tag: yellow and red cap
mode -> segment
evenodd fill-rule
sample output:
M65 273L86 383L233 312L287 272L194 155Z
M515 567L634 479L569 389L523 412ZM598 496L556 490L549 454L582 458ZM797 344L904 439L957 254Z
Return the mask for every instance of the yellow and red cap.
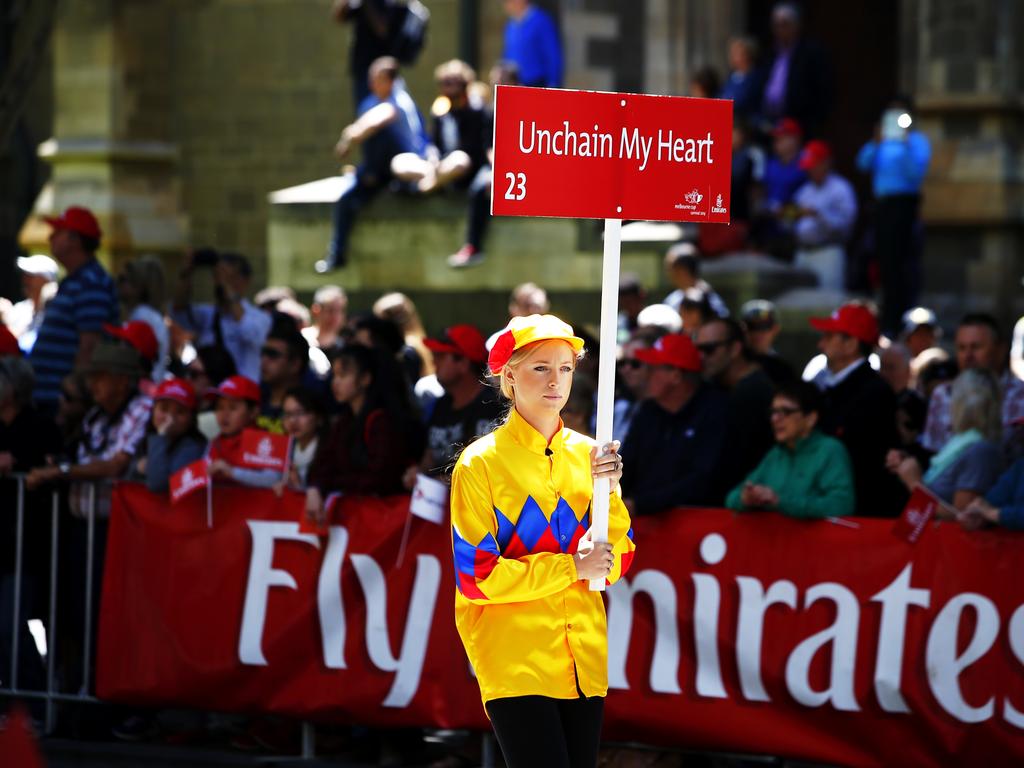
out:
M577 353L583 349L584 343L583 339L574 335L572 327L553 315L534 314L524 317L512 318L505 330L496 340L489 354L488 363L490 371L494 374L498 374L508 362L515 351L533 342L559 339L568 342Z

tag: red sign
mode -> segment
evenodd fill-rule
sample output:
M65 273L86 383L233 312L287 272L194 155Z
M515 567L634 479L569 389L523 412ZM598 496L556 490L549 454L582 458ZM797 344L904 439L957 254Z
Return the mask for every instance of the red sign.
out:
M729 223L732 126L732 101L723 100L519 87L498 85L496 89L492 197L492 214L607 219L629 219Z
M208 459L204 458L191 463L172 475L169 480L169 488L171 503L177 503L187 496L200 489L205 488L209 485L209 476L208 471L209 463Z
M894 534L906 540L912 544L916 543L925 530L928 523L934 519L939 508L942 504L941 500L923 485L919 483L915 487L905 507L893 528Z
M268 469L283 472L288 459L290 439L287 435L273 434L263 430L250 428L243 431L241 444L242 460L245 466L254 469Z
M954 524L940 524L914 546L891 535L892 521L846 518L851 525L690 508L634 521L637 554L630 573L607 591L609 683L605 738L696 749L770 754L819 763L850 765L1004 765L1024 763L1024 597L1017 586L1024 536L1004 531L965 532ZM372 725L488 728L476 686L454 627L451 543L448 529L412 517L404 564L394 566L410 498L343 499L327 539L299 532L302 495L241 488L215 488L216 527L206 529L199 498L185 499L198 514L168 514L167 500L125 483L114 489L101 611L97 686L100 697L129 703L282 714Z

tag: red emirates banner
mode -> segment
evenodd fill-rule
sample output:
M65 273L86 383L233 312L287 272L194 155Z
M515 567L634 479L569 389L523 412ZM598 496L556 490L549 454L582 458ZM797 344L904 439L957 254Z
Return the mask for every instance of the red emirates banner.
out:
M210 480L208 472L209 460L204 458L191 463L169 477L169 492L171 502L175 504L199 489L206 488L209 484Z
M505 86L496 87L492 200L492 214L505 215L613 219L633 219L729 223L730 217L732 130L732 101L724 100Z
M842 525L720 510L682 510L634 521L637 555L629 575L607 591L610 692L605 716L605 738L698 749L771 754L838 765L1006 765L1024 762L1024 596L1018 586L1024 536L1000 531L967 532L943 523L913 545L892 535L892 521L852 518ZM205 709L271 712L310 718L393 726L488 727L454 624L450 535L445 528L413 517L403 566L394 566L410 499L342 499L326 538L299 532L303 496L237 488L215 488L216 527L206 530L200 500L193 496L174 507L136 485L115 487L101 611L97 689L101 698L140 704L186 705Z
M283 472L288 460L290 438L286 435L273 434L263 430L250 428L243 431L241 445L243 463L246 467L254 469L268 469Z

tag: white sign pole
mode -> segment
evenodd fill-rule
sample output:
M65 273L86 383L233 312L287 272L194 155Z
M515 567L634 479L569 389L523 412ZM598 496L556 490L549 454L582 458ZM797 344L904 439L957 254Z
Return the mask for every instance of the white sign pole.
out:
M600 447L613 440L612 435L618 319L618 307L619 273L621 249L621 219L605 219L604 235L599 369L596 423L596 441ZM610 488L608 479L594 480L594 489L591 513L592 538L596 542L607 542ZM605 579L591 579L589 585L590 591L604 591Z

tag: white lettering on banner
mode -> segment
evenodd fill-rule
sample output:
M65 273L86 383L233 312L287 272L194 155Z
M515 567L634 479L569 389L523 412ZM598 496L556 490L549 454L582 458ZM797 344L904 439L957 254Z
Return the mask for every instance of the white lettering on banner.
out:
M574 130L568 120L564 120L560 128L555 129L539 128L535 121L530 121L528 128L525 121L519 120L518 145L520 153L538 155L637 160L640 172L646 169L651 158L652 149L657 142L656 160L660 162L690 164L714 164L712 153L714 141L709 131L704 138L683 137L670 130L659 129L656 136L642 134L639 128L622 127L616 156L612 133L602 132L596 123L590 133L585 130Z
M381 671L397 673L383 706L405 708L417 692L425 658L441 575L440 563L435 556L423 554L417 555L417 568L401 647L397 656L392 653L387 622L387 590L383 571L370 555L352 554L350 558L366 601L366 644L371 661ZM302 542L320 549L317 535L299 533L299 524L249 520L248 524L253 542L239 644L239 658L242 664L261 666L269 664L261 648L269 589L276 586L297 590L297 583L289 572L272 567L275 544L277 540ZM334 669L345 669L344 648L346 632L345 613L341 590L341 571L349 540L348 530L341 526L330 526L327 547L318 578L317 603L325 666Z
M895 580L887 587L872 597L872 601L883 604L874 679L875 692L881 707L887 712L911 712L901 693L903 656L908 608L912 605L928 609L930 602L930 594L927 590L911 588L912 564L908 564Z
M797 587L790 581L777 581L770 586L766 594L760 581L754 578L741 576L736 579L739 588L740 602L736 636L737 657L741 687L746 698L752 701L770 701L762 681L761 664L764 616L770 606L776 604L785 605L794 610L798 607Z
M325 666L330 669L345 669L344 648L346 636L346 622L341 590L340 574L348 543L348 530L341 526L330 526L328 530L328 543L318 580L317 600L320 622L322 645Z
M352 563L366 598L367 611L366 626L366 644L372 662L381 670L397 673L388 695L381 706L405 708L414 696L418 687L425 657L441 573L439 561L432 555L419 554L417 558L417 569L401 649L397 657L392 653L388 630L386 609L387 599L385 579L379 565L369 555L352 555Z
M1009 623L1009 643L1012 651L1019 663L1024 664L1024 604L1016 609ZM1024 712L1015 708L1008 698L1004 702L1004 719L1018 728L1024 728Z
M983 656L990 650L999 632L999 614L993 602L978 593L963 593L954 597L942 608L931 627L926 646L926 666L929 685L935 698L946 711L962 722L969 723L983 722L991 717L994 709L993 697L979 707L972 707L963 697L958 680L964 670ZM962 614L969 605L976 613L976 624L973 636L962 654L957 652L958 638Z
M859 605L856 595L842 585L832 582L815 585L808 589L805 596L805 609L821 599L831 599L836 607L836 617L832 625L801 642L790 655L785 668L785 677L788 690L795 700L807 707L817 707L829 701L837 710L860 711L854 695L854 680L857 634L859 622ZM823 648L832 643L830 680L829 687L821 691L811 689L809 678L811 664L815 655Z
M695 590L693 613L694 635L697 665L695 686L699 695L707 697L726 698L727 694L722 681L718 653L718 634L720 599L720 589L717 579L711 575L695 573L691 575ZM703 538L700 547L700 556L707 565L715 565L721 562L727 551L725 539L720 534L712 533Z
M657 570L645 570L637 573L631 580L621 579L605 591L608 601L608 644L609 684L610 688L629 689L626 671L626 665L633 618L633 597L640 592L646 593L653 602L655 619L655 642L650 675L650 688L657 693L682 693L679 682L680 649L677 614L677 597L675 587L667 575Z
M252 549L239 643L239 659L243 664L265 666L267 662L262 649L262 641L269 591L270 587L286 587L293 590L299 589L291 573L272 567L275 542L279 540L303 542L319 549L319 541L315 535L299 533L298 523L263 522L250 520L246 521L252 536Z
M366 650L374 667L395 676L382 706L407 707L419 688L441 581L441 567L437 556L419 553L401 644L395 650L388 627L388 596L384 571L370 555L348 553L349 533L343 526L331 526L319 573L317 601L325 666L345 670L346 615L341 592L341 569L348 554L366 604ZM860 711L854 688L861 607L856 595L841 583L825 582L809 586L803 597L803 610L825 599L836 607L832 625L800 641L789 654L784 669L784 685L793 700L809 708L829 705L838 711ZM943 710L962 723L980 723L997 715L995 691L983 702L967 702L960 686L960 675L992 650L1001 629L997 606L982 594L962 593L945 602L931 624L924 652L929 689ZM643 592L652 602L655 625L649 684L654 693L681 694L686 687L680 679L681 652L677 586L667 573L649 568L620 580L607 591L609 688L628 690L627 665L633 627L635 597ZM297 523L248 521L252 545L238 650L242 664L267 666L261 643L270 588L299 589L293 575L272 565L277 541L297 542L321 549L317 536L300 533ZM874 671L874 692L883 711L908 714L911 710L901 691L909 608L931 608L931 590L912 587L913 567L908 563L890 583L869 599L882 605ZM799 610L799 591L792 581L780 580L768 585L753 576L735 576L737 590L735 659L742 699L769 703L761 666L765 617L772 605ZM711 573L694 573L693 633L696 655L692 686L698 696L712 698L731 697L722 679L719 640L723 586ZM1013 613L1007 627L1009 647L1015 659L1024 666L1024 604ZM711 532L702 538L698 554L708 567L721 563L728 550L724 536ZM811 688L809 671L822 651L830 655L828 685L823 691ZM1006 697L1001 699L1003 720L1024 730L1024 712ZM962 652L957 641L968 608L977 616L972 636Z

